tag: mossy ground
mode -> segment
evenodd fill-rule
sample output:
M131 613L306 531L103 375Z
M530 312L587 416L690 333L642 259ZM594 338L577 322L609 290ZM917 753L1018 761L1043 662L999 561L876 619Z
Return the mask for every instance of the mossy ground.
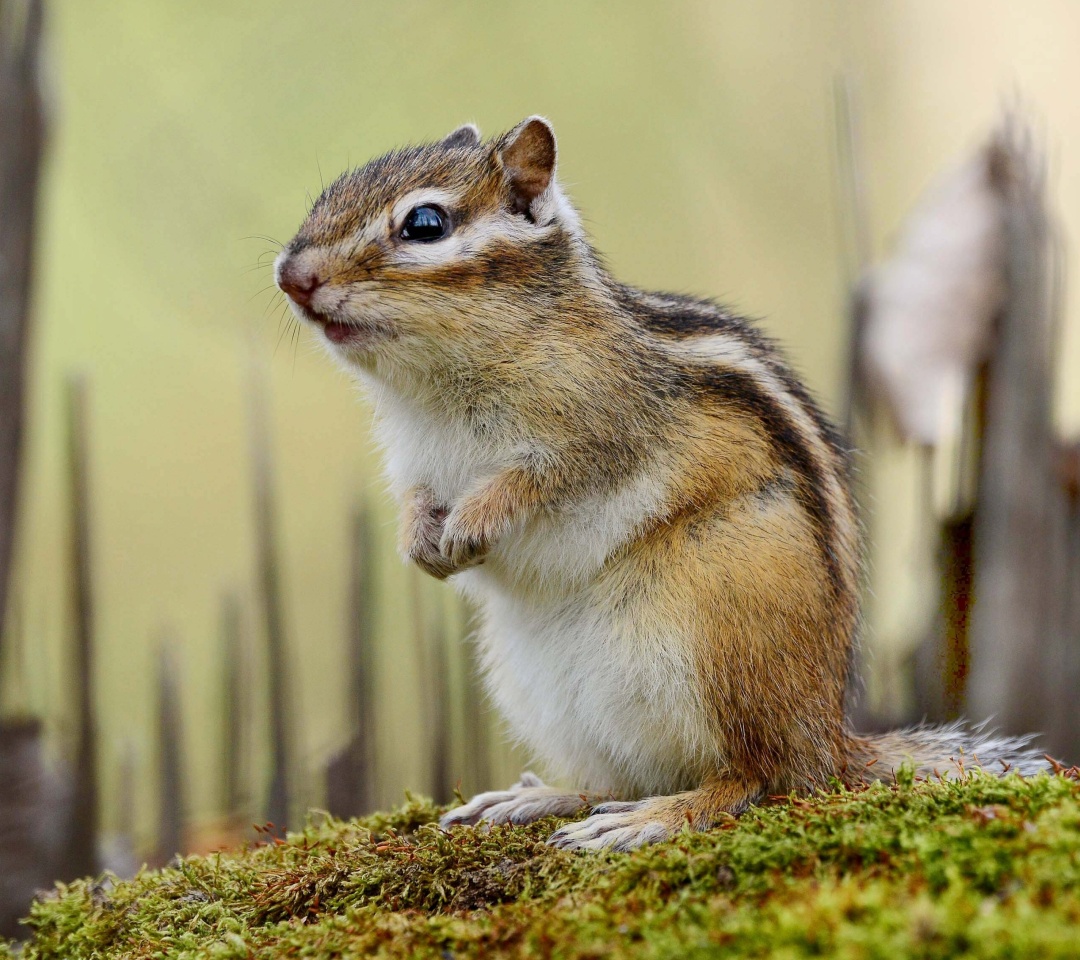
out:
M33 907L24 960L130 957L229 958L312 957L670 957L1011 958L1080 956L1080 783L1068 776L999 779L977 773L958 783L908 782L761 806L707 834L684 834L665 844L627 854L577 854L549 848L543 841L558 823L551 819L527 827L442 831L435 823L437 808L413 799L392 813L346 823L319 818L286 841L181 861L173 867L117 883L78 881Z

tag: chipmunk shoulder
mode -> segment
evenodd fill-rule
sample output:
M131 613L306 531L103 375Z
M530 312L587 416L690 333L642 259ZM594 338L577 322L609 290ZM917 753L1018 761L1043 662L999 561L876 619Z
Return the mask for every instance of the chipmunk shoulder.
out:
M435 143L396 150L343 175L326 189L276 263L276 279L297 315L372 394L392 489L402 508L401 549L407 559L472 596L482 613L478 642L489 692L519 738L568 788L548 787L531 773L507 790L484 793L444 817L446 825L570 815L592 803L592 816L558 830L551 842L573 848L627 848L666 838L687 824L701 830L769 794L810 791L835 775L859 782L911 762L918 770L945 769L961 749L1029 771L1046 764L1023 740L1003 740L960 727L923 728L877 737L855 736L842 713L848 666L859 618L860 541L844 443L773 344L749 323L708 300L644 292L618 282L605 270L556 178L556 139L548 121L534 116L487 142L471 124Z

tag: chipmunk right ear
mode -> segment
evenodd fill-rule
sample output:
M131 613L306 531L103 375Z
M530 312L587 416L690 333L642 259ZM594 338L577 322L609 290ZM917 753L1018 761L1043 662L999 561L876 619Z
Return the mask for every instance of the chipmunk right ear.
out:
M480 145L481 135L479 128L474 124L468 123L454 130L439 142L442 147L468 147Z
M523 121L504 137L498 151L512 193L514 210L518 213L528 213L532 202L547 189L553 178L556 162L556 143L553 129L547 120L537 115Z

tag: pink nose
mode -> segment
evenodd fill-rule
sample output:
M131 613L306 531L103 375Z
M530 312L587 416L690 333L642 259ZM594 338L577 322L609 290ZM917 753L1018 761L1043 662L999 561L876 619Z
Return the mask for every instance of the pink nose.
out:
M309 306L314 292L323 284L317 273L309 268L300 267L292 260L286 260L279 271L278 285L287 296L299 305L304 306Z

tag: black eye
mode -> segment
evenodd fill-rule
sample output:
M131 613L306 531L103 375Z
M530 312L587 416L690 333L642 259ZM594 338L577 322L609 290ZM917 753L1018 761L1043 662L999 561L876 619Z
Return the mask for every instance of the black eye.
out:
M401 230L400 235L403 240L426 242L436 241L444 237L448 231L448 221L446 215L438 207L423 205L415 208L408 214Z

